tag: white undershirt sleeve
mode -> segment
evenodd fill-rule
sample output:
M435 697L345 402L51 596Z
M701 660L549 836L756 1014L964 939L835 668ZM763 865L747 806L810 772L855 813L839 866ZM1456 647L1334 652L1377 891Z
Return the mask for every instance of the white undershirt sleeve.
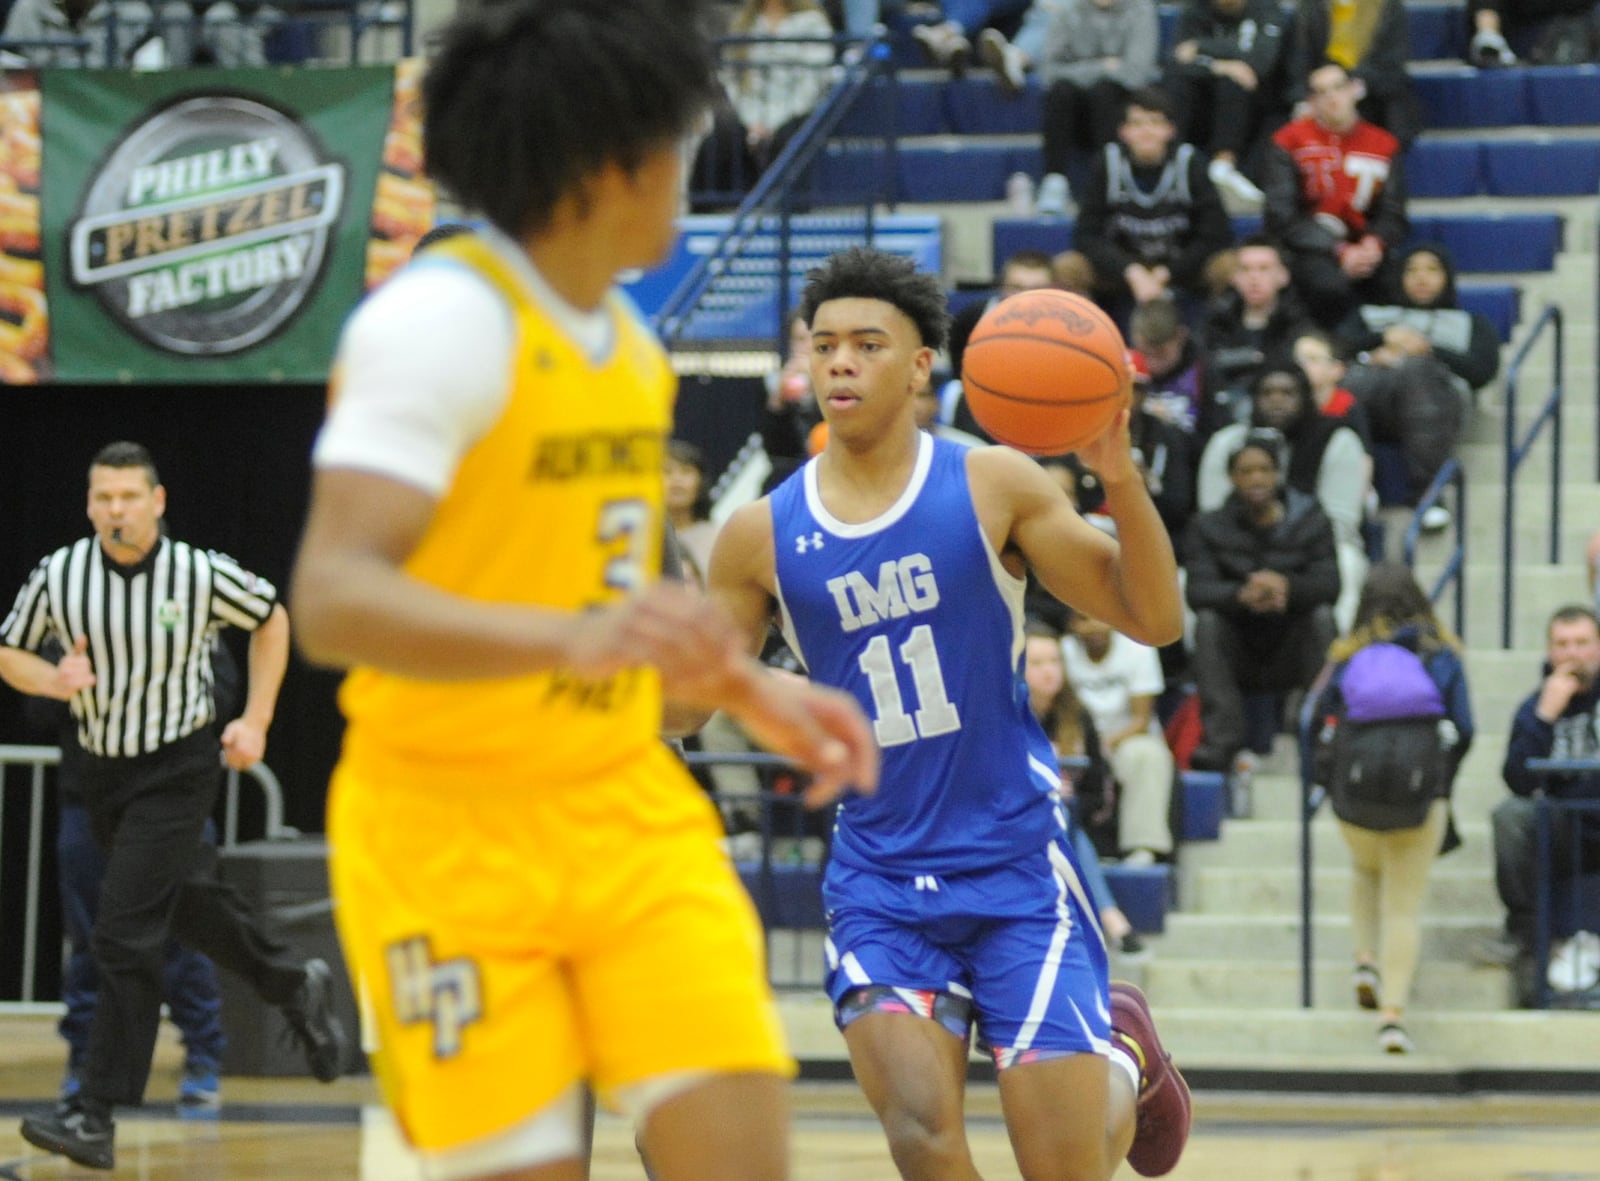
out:
M418 487L437 497L445 492L463 455L501 414L509 394L513 325L508 303L483 280L454 263L426 261L402 271L371 296L345 326L335 364L338 394L314 447L313 464L317 469L350 468L374 472Z

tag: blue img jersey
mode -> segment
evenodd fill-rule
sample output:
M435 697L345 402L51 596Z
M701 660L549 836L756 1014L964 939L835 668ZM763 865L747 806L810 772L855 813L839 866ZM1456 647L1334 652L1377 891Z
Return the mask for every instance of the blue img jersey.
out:
M813 679L852 692L871 720L883 758L877 794L849 798L840 810L832 856L841 865L888 874L953 874L998 866L1042 849L1061 833L1051 805L1060 782L1055 752L1032 714L1022 673L1024 581L1006 572L981 529L969 489L965 463L968 448L923 434L912 479L895 505L874 521L849 525L834 519L821 504L813 460L771 494L778 593L786 635Z

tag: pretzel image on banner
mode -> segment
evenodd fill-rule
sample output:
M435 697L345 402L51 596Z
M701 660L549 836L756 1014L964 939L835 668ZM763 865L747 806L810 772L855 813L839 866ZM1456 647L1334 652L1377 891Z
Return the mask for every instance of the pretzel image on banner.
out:
M30 384L49 376L49 322L40 249L40 170L39 93L30 75L18 74L0 81L0 384Z
M419 239L434 223L437 202L433 187L422 174L422 123L419 96L422 63L420 59L404 59L395 66L394 106L384 142L382 163L375 189L366 266L366 285L370 291L407 260Z

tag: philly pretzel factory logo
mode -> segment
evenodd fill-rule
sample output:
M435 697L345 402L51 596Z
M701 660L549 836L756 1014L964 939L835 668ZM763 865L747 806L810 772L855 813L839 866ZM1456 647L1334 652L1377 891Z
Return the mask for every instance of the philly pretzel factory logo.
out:
M283 112L242 96L210 94L182 99L137 124L115 145L87 188L81 213L70 227L71 276L137 336L162 349L183 355L216 356L239 352L266 339L287 324L314 291L346 193L346 167L330 159L308 131Z

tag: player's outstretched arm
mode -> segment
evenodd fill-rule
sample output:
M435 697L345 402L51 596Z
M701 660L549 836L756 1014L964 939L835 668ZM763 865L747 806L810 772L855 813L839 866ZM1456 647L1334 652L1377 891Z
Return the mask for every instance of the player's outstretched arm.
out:
M1133 460L1127 434L1127 411L1123 411L1101 438L1078 454L1097 473L1106 491L1107 507L1118 527L1117 541L1082 520L1060 488L1036 463L1017 453L994 447L968 461L985 465L982 487L991 487L1011 511L1011 538L1046 588L1059 599L1141 642L1157 647L1175 641L1182 633L1182 603L1178 587L1176 562L1170 539Z

